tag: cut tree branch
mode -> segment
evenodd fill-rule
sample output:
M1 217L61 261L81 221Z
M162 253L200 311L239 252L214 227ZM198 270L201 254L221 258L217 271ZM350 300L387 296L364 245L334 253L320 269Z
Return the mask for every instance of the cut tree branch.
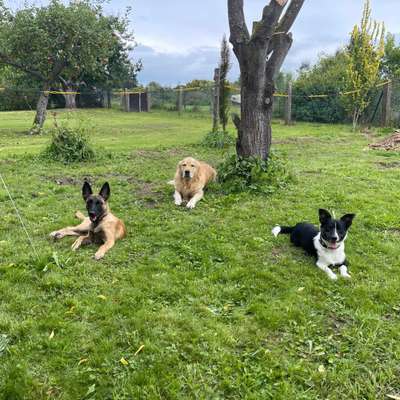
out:
M291 28L297 17L303 5L305 0L292 0L286 11L284 15L281 19L278 26L278 31L287 33Z
M292 0L284 15L280 20L274 35L271 41L270 41L267 54L270 54L279 44L281 40L279 36L286 33L290 30L298 15L303 5L305 0Z
M266 69L266 75L268 80L274 81L277 76L284 61L291 47L293 41L292 34L288 33L289 34L282 34L277 37L277 45L274 47L273 52L267 62Z
M245 19L243 7L243 0L228 0L228 11L230 30L230 41L234 47L244 44L248 42L250 38L249 32L246 24Z
M270 40L285 6L287 0L272 0L269 4L264 7L261 21L255 22L253 26L252 41L258 40L266 42Z

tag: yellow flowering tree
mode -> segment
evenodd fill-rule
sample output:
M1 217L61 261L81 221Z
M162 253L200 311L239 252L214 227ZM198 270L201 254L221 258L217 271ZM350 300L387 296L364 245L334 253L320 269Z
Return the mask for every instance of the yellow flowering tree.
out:
M360 26L355 25L351 35L350 43L347 48L346 54L349 61L346 74L349 90L351 92L347 106L353 117L353 130L356 129L361 115L370 103L370 91L377 83L380 76L379 74L384 55L384 44L385 28L383 23L379 23L371 19L371 10L370 1L366 0Z

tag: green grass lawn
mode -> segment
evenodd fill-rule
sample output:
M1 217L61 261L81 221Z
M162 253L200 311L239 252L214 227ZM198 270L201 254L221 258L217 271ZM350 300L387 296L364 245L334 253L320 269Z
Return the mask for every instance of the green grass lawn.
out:
M261 195L224 195L217 183L212 186L193 212L173 205L172 188L165 183L172 178L178 161L188 154L217 165L227 154L203 148L197 145L212 125L207 115L163 113L137 114L96 110L75 112L71 118L86 117L93 125L93 144L109 152L96 162L70 165L41 161L37 156L49 140L49 136L29 137L25 133L34 118L31 112L0 113L0 169L31 232L41 260L35 259L4 191L0 187L0 333L10 338L7 350L0 354L0 399L332 399L385 399L387 394L400 394L400 226L399 155L368 150L367 143L378 138L352 133L347 126L304 124L286 127L276 122L273 127L274 148L287 155L289 165L297 179L288 187L269 197ZM319 207L335 210L337 215L355 211L357 215L345 246L353 279L330 281L301 250L291 247L287 236L273 238L269 231L276 223L289 224L304 220L316 223ZM111 185L111 210L124 220L130 233L99 262L93 261L94 246L71 253L72 237L53 244L48 238L49 231L74 223L73 211L84 208L80 185L86 176L98 189L106 179Z

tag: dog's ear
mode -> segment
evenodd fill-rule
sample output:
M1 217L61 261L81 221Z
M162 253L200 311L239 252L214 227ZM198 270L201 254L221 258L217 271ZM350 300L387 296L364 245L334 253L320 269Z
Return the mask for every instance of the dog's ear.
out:
M345 214L345 215L341 217L341 222L342 220L345 224L347 229L352 225L352 222L355 216L355 214Z
M83 198L85 201L85 203L91 194L92 196L92 189L90 185L86 180L82 188L82 194Z
M332 219L332 217L330 213L327 210L323 209L319 209L319 220L321 224L323 224L327 222L328 220Z
M108 182L107 182L105 183L104 183L99 193L100 196L106 201L107 201L110 195L110 186Z

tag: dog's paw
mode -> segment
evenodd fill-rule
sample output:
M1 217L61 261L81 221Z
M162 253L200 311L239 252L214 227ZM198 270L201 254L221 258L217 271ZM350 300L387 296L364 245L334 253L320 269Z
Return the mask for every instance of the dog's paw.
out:
M49 234L50 238L55 239L53 240L58 240L62 238L64 236L58 231L54 231Z
M332 272L327 272L328 277L332 280L337 280L338 278L336 274L331 271Z
M100 260L104 257L104 253L100 252L96 252L94 256L95 261L96 260Z
M81 243L79 239L77 239L72 245L71 247L72 251L77 251L79 248L81 244Z
M342 277L347 279L351 279L351 275L348 273L347 266L345 265L343 265L339 267L339 270L340 274Z
M194 209L196 205L196 203L194 203L190 201L189 201L186 206L188 209Z
M181 206L182 204L182 200L175 200L174 202L176 206Z

